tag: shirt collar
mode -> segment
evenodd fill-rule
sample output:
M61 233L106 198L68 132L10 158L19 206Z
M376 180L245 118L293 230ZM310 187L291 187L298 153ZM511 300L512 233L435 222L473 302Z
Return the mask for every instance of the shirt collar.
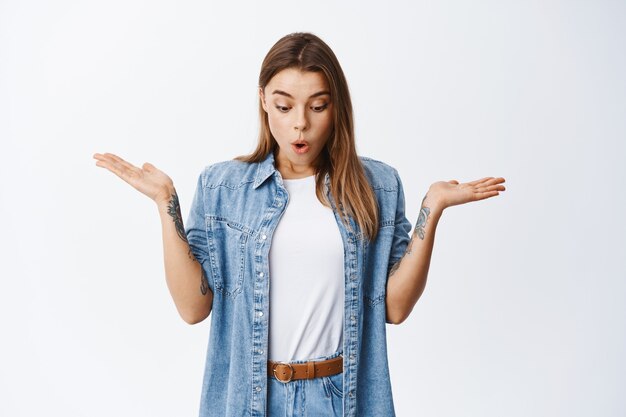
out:
M257 168L256 177L252 188L257 188L268 178L273 174L276 170L274 163L274 156L273 151L270 151L263 161L259 162Z

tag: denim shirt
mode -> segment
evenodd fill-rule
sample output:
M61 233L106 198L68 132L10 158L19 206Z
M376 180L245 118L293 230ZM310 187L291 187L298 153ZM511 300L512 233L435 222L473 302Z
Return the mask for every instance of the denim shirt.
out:
M289 196L279 171L275 167L272 152L261 162L253 163L231 160L206 166L199 177L186 225L186 232L191 250L204 269L210 288L214 295L210 331L201 396L200 417L266 417L270 272L268 260L272 236L289 201ZM353 218L349 216L350 230L343 223L331 194L329 176L325 176L325 191L331 204L344 245L344 273L345 291L343 349L343 415L347 417L386 417L395 416L387 357L385 300L387 277L392 265L402 257L410 239L411 224L405 216L405 202L402 184L396 169L380 161L360 156L367 177L375 193L379 207L379 227L377 239L369 242L361 232Z

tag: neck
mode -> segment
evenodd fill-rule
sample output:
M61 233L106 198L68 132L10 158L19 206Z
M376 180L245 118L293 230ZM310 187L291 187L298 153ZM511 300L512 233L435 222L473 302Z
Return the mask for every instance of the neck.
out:
M280 173L283 179L297 179L306 177L314 175L316 173L316 169L315 165L311 164L294 164L291 160L281 158L280 153L276 152L279 153L275 157L275 164L276 168Z

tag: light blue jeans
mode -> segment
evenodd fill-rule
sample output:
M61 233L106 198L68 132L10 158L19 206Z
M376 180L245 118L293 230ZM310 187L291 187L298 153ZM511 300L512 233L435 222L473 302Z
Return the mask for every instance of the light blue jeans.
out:
M268 398L267 402L268 408L268 417L343 417L343 372L334 375L305 379L293 380L284 384L272 376L268 376ZM311 360L320 360L331 359L341 355L343 351L338 351L331 355L312 359ZM293 363L302 363L307 361L305 360L290 362Z

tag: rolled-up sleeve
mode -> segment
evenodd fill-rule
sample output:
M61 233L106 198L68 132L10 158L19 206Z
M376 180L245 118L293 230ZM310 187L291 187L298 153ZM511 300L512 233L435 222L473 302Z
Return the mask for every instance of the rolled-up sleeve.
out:
M405 197L402 182L397 171L394 168L394 174L397 180L398 190L394 228L394 232L388 265L387 276L393 266L404 254L410 240L410 233L412 226L410 222L405 215Z
M208 169L205 169L199 176L197 182L195 191L185 226L185 231L191 251L204 270L208 280L211 291L214 291L213 280L210 271L209 265L206 261L209 259L205 209L204 186L204 176Z

